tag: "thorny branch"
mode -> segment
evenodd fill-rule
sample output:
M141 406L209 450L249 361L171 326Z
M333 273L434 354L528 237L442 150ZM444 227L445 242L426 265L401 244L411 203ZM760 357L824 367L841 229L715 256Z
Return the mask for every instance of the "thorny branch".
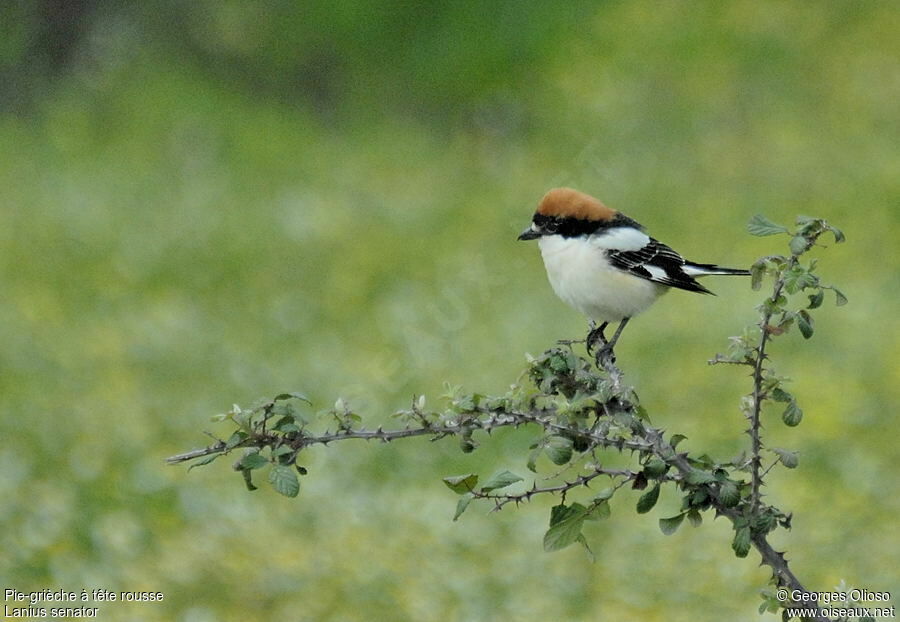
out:
M711 361L752 367L753 388L745 414L750 422L751 458L723 464L676 450L680 434L666 440L662 430L646 424L632 388L624 384L624 376L611 349L599 348L594 354L594 365L565 348L554 348L531 360L528 373L538 392L530 392L515 384L509 394L495 398L451 392L447 411L426 411L423 398L413 400L412 409L398 413L407 424L402 429L365 429L358 425L359 417L341 400L325 415L336 419L337 429L318 432L289 405L293 397L305 401L301 394L283 394L250 410L235 409L219 418L232 420L239 428L228 439L168 458L170 465L196 460L195 467L238 449L244 455L235 465L251 488L250 471L267 465L297 480L289 466L304 474L296 460L305 448L353 439L387 443L412 437L458 438L464 452L472 451L478 444L473 438L474 432L489 434L498 428L538 428L543 437L533 446L538 453L552 442L560 443L565 451L550 458L555 464L577 466L580 472L571 479L542 486L535 483L518 492L497 491L521 479L517 476L498 485L477 487L477 475L463 476L463 488L449 487L469 497L457 510L457 517L472 498L491 502L495 512L510 504L519 505L539 495L555 495L563 499L557 507L571 512L578 504L564 505L569 492L586 489L598 478L605 475L615 483L604 498L596 497L589 507L579 506L575 520L607 500L615 491L630 483L634 489L671 482L684 492L683 510L673 525L686 516L699 523L699 513L709 509L731 521L735 530L734 551L742 558L752 545L772 572L774 584L811 596L803 605L818 612L812 620L826 621L813 596L792 572L783 552L776 551L768 541L768 534L778 526L789 528L791 516L762 502L760 490L765 476L779 461L788 466L782 453L762 472L761 404L768 399L789 403L790 413L800 413L794 401L765 366L767 344L797 320L805 338L812 334L812 321L807 312L787 310L784 294L811 289L809 309L821 305L822 289L833 289L840 305L847 300L834 287L821 285L810 269L802 270L797 257L813 246L821 233L832 230L839 242L843 235L823 221L806 219L791 243L791 257L765 257L754 265L754 289L765 272L775 276L772 294L760 307L759 333L731 339L735 347L730 356L719 355ZM602 465L594 453L601 450L637 453L641 468L610 468ZM769 234L788 231L763 220L755 223ZM275 485L278 491L293 497L299 488ZM749 486L735 472L750 470ZM535 470L532 457L528 469Z
M751 513L756 513L759 507L762 481L760 472L762 463L761 451L763 447L760 432L760 419L764 394L763 383L764 362L766 358L766 348L770 335L770 322L774 312L773 307L769 305L764 307L763 314L760 324L760 337L753 361L753 382L752 405L749 415L750 426L747 431L751 441ZM784 286L784 279L778 279L775 284L773 294L769 300L774 301L778 299ZM797 260L796 256L792 256L789 260L789 267L793 267Z
M630 401L617 400L616 408L632 416L630 438L557 423L553 410L545 408L531 411L477 408L441 425L432 424L393 430L375 429L353 429L328 432L318 435L301 433L288 443L293 451L316 445L324 445L352 439L387 442L422 436L430 437L434 440L479 430L487 433L503 427L537 426L552 434L567 434L587 442L593 447L627 450L658 458L676 472L662 477L660 481L675 481L689 487L691 481L709 481L699 486L708 496L717 515L724 516L733 522L748 519L748 508L734 505L721 497L722 484L716 481L712 474L693 465L687 454L681 453L665 438L661 429L645 425L637 419ZM574 489L584 487L602 474L619 481L619 486L641 477L643 472L629 469L609 469L597 466L586 474L577 476L573 481L546 487L534 487L517 494L475 493L474 497L495 501L495 511L510 503L520 503L542 494L564 494ZM762 562L770 567L779 585L792 590L808 591L791 571L783 554L774 550L763 532L751 536L751 543L761 555ZM204 448L172 456L167 461L175 464L240 448L277 446L283 439L276 432L268 432L250 437L228 449L224 440ZM780 513L768 506L758 505L757 511ZM604 367L615 365L607 360ZM815 620L828 620L820 616ZM696 478L698 472L705 476Z

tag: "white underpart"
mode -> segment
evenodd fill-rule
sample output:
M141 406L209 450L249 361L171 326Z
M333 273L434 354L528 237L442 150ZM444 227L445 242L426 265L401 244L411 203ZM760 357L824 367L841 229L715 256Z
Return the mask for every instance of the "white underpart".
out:
M649 237L636 229L617 228L600 235L577 238L568 238L558 235L543 236L538 240L550 283L555 293L565 302L590 318L599 322L615 322L627 317L632 317L649 307L667 288L651 281L628 273L613 267L606 258L604 249L637 250L649 242Z

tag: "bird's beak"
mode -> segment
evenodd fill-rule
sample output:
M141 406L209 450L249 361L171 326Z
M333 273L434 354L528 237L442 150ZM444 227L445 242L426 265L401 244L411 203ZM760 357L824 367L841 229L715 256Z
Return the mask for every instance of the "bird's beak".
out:
M536 239L542 236L542 234L531 227L529 227L520 234L517 239L521 241L524 241Z

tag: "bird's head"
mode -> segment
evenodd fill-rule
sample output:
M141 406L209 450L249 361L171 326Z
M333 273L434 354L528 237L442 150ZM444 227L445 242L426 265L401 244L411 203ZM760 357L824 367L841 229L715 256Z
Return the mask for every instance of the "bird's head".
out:
M555 188L546 193L540 202L529 227L518 236L518 240L534 240L546 235L561 235L569 237L590 233L611 222L616 218L618 212L608 207L592 196L570 188Z

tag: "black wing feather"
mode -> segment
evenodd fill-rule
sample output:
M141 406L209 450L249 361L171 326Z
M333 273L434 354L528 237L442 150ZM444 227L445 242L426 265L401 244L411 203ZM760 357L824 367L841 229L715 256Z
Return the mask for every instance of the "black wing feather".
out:
M651 237L650 242L639 250L620 251L608 250L607 255L613 266L622 270L651 281L693 292L712 293L684 271L685 259L671 248ZM661 269L665 274L665 278L653 274L644 266L651 266Z

